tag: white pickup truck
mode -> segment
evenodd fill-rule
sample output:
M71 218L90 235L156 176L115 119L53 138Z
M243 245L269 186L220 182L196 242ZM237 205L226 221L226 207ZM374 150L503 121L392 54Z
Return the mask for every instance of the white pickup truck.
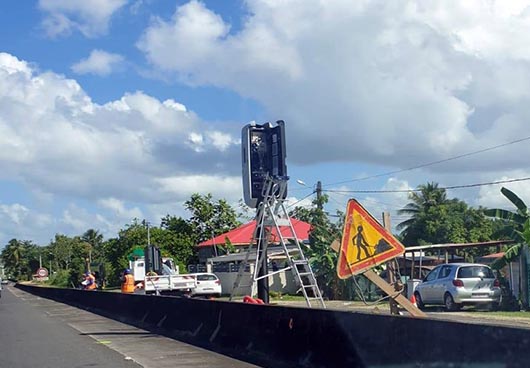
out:
M161 274L151 273L146 274L145 269L145 260L143 256L129 263L131 271L134 277L135 283L138 287L138 290L143 290L144 293L149 294L189 294L197 285L196 279L193 275L179 274L178 269L171 258L162 258L163 266L163 271Z

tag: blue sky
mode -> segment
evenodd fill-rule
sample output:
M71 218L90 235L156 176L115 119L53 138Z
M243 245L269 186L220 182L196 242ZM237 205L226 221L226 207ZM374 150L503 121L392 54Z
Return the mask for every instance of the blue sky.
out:
M310 0L182 1L158 0L43 0L2 2L0 12L0 247L12 238L33 240L43 246L58 233L77 235L92 227L111 237L135 217L157 224L166 213L187 216L182 204L193 192L210 193L235 205L242 196L239 153L241 128L249 122L286 121L291 204L311 194L319 179L330 197L328 210L345 209L348 198L357 197L377 218L383 210L390 211L395 223L403 220L395 212L407 203L407 193L347 193L356 190L408 190L430 181L450 186L530 177L527 162L529 146L526 140L478 154L414 170L400 170L501 145L528 136L530 64L529 42L530 14L527 1L454 2L442 7L435 1L344 1L323 2ZM461 198L473 206L510 207L499 193L500 184L448 191L449 196ZM505 184L526 199L530 199L528 181ZM296 178L308 183L306 187L296 183Z

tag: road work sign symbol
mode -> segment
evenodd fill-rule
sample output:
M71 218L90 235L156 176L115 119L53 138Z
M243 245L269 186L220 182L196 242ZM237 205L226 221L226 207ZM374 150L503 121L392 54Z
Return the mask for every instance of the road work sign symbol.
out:
M363 272L373 267L404 253L405 247L374 218L354 199L350 199L348 202L344 229L339 254L337 266L337 273L339 278L344 279Z

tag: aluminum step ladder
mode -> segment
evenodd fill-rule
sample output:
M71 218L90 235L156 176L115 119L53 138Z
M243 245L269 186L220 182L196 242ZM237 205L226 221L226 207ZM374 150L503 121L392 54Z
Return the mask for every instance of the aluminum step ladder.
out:
M256 217L256 227L244 258L239 267L230 298L231 301L236 295L240 295L245 288L252 287L256 281L286 271L291 271L297 284L305 299L308 307L326 308L324 301L315 276L309 262L305 257L299 241L285 206L283 198L287 188L287 177L269 177L265 181L262 192L263 200L258 206ZM267 254L268 242L268 236L272 229L276 230L281 246L287 260L287 264L284 268L259 276L260 270L263 263L263 256ZM241 284L251 255L253 256L255 267L248 284ZM291 241L287 241L281 232L280 227L288 227ZM255 248L255 256L252 254Z

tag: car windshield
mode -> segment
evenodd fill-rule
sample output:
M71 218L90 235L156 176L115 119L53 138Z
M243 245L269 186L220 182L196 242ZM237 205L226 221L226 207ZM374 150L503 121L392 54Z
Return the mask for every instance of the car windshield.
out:
M198 275L197 278L198 281L213 281L217 280L217 277L214 275Z
M492 271L489 267L483 266L465 266L467 267L462 267L458 270L457 277L458 278L494 278L493 272Z

